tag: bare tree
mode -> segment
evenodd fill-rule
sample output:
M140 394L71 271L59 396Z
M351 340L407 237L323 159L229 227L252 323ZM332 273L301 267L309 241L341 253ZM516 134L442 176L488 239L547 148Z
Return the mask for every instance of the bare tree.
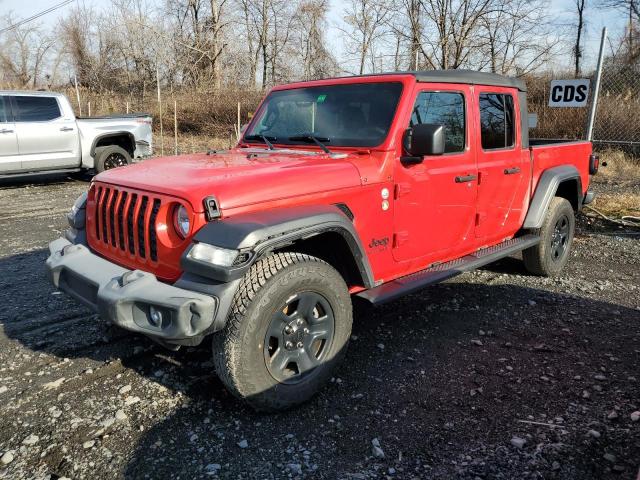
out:
M13 18L8 14L3 20L8 29L0 43L0 64L5 80L22 88L27 87L36 88L43 75L48 53L53 45L52 39L44 33L39 25L35 24L14 25Z
M581 69L582 49L581 43L584 26L584 15L586 0L574 0L574 5L575 3L577 17L576 34L576 39L574 49L574 53L575 65L574 74L576 78L580 76Z
M294 21L296 3L285 0L238 0L243 19L249 57L251 82L255 85L258 65L262 66L261 77L261 82L263 90L268 85L277 81L280 76L277 67L281 62L281 58L289 43Z
M508 75L522 75L538 68L548 60L553 50L558 44L558 38L551 30L551 24L547 16L547 5L546 1L526 0L507 0L498 8L493 8L482 16L477 34L481 46L480 50L483 54L475 65L483 70L487 65L490 72Z
M635 62L640 56L640 34L638 26L640 22L640 3L636 0L599 0L600 7L615 9L625 14L627 18L627 25L625 30L624 39L625 44L623 49L627 57L627 61L631 63Z
M326 15L329 9L329 0L304 0L299 5L294 17L292 55L302 63L302 78L306 80L324 78L336 74L338 69L336 61L327 48L325 34L327 27Z
M358 73L362 75L365 71L367 58L375 58L376 49L379 43L388 33L387 26L391 16L391 4L385 0L350 0L346 9L344 20L347 28L341 28L349 54L357 57ZM370 66L375 70L375 63Z

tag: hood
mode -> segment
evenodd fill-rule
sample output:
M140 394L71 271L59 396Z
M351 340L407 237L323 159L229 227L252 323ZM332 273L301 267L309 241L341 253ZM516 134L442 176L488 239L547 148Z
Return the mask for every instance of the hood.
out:
M203 211L202 199L211 195L215 196L222 210L279 199L351 187L360 185L360 174L347 155L335 155L306 151L270 151L262 149L235 149L230 151L211 154L197 154L151 159L126 167L109 170L98 175L96 181L178 197L190 202L196 212Z

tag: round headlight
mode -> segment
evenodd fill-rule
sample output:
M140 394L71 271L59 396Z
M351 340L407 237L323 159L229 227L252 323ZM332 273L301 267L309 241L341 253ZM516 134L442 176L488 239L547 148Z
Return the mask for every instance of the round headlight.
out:
M174 213L174 224L176 231L181 238L185 238L189 235L190 231L190 221L189 216L187 210L184 206L180 205L175 208Z

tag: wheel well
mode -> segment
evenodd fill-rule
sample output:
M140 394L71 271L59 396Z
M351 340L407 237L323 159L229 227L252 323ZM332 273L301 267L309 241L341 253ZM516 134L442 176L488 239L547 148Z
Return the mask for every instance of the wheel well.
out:
M348 287L359 286L364 286L364 281L352 252L346 240L340 233L334 232L324 232L313 237L297 241L292 244L275 251L284 252L296 252L310 255L321 259L328 263L340 273Z
M127 151L133 159L135 149L134 144L132 137L128 134L122 133L124 134L110 135L105 137L99 138L95 145L94 149L100 147L113 145L117 145Z
M580 198L581 190L580 181L577 179L569 179L560 183L556 192L555 196L564 198L568 200L571 204L574 210L574 211L578 211L581 206Z

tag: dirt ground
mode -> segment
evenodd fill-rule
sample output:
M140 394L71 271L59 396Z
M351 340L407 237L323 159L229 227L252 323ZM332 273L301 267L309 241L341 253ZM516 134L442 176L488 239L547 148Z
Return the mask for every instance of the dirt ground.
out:
M602 224L594 231L584 219L568 268L559 279L542 279L527 275L517 259L509 259L375 310L359 304L347 358L330 385L311 402L293 411L274 415L256 414L228 395L213 371L208 344L171 353L143 338L111 327L71 299L55 291L43 276L47 243L65 230L65 213L88 183L61 179L39 183L0 186L0 478L17 479L171 478L466 479L637 479L640 462L640 240L629 232Z

